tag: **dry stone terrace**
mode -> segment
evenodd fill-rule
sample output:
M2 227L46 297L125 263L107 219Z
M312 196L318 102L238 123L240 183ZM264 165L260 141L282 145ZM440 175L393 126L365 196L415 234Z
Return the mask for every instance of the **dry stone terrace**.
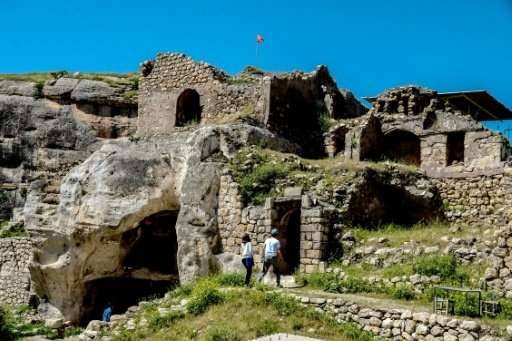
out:
M353 223L371 229L393 222L408 226L436 219L497 229L511 223L512 168L509 163L510 145L502 135L483 128L482 119L512 118L512 113L486 93L449 95L415 86L395 88L371 99L372 109L365 108L348 90L341 90L324 65L311 72L274 74L250 67L234 77L219 69L179 53L164 53L141 65L137 103L126 93L134 90L125 84L118 86L99 81L64 77L46 82L37 92L36 82L0 81L0 144L1 218L22 224L32 237L0 239L0 303L17 304L28 303L30 298L45 297L66 320L83 323L96 314L106 299L100 292L120 292L120 287L130 288L136 299L149 294L160 295L165 285L185 283L218 270L240 270L240 245L243 234L248 232L254 242L257 265L261 266L262 244L273 226L279 230L284 255L279 268L284 273L324 271L330 256L343 254L343 234ZM275 179L285 161L273 160L259 164L245 159L246 174L275 187L260 205L244 201L241 179L236 180L229 163L248 147L293 155L301 173L294 178L282 176L280 189ZM507 295L509 275L506 270L509 247L506 241L488 258L498 257L486 279ZM449 327L434 325L413 332L442 334L451 332ZM335 179L345 175L350 167L354 168L344 183L337 184ZM149 293L142 289L149 281L156 290ZM341 167L330 173L321 169L337 165ZM473 331L456 329L458 335L469 335ZM117 296L124 308L136 302L122 302L122 295ZM305 167L316 161L325 166ZM476 108L467 103L480 101Z

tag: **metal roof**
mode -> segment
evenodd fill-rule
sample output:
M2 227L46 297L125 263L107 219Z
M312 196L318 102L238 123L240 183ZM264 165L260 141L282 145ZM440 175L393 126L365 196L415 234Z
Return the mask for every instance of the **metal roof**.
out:
M512 111L485 90L473 90L469 91L441 92L437 94L441 98L448 100L450 104L465 113L469 114L479 121L488 120L499 120L512 119ZM378 96L373 96L369 97L362 97L370 103L374 103Z

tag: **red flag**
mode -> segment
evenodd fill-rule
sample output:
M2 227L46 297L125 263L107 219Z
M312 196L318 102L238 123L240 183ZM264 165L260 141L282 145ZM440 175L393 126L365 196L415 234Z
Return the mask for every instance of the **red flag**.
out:
M264 41L264 40L263 36L258 34L256 37L256 40L258 44L262 44Z

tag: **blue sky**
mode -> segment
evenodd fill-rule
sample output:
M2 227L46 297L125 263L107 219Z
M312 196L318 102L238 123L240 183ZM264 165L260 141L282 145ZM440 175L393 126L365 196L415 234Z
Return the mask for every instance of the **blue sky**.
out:
M311 70L318 64L327 64L340 86L351 89L358 96L375 95L390 87L408 84L418 84L440 90L487 89L506 105L512 108L512 0L316 0L262 0L258 1L158 0L147 1L133 0L22 0L4 1L0 5L0 73L11 73L65 69L71 71L135 71L142 60L151 58L159 51L182 51L195 58L215 64L234 74L248 64L255 64L272 72L299 69ZM255 37L258 33L266 37L257 61Z

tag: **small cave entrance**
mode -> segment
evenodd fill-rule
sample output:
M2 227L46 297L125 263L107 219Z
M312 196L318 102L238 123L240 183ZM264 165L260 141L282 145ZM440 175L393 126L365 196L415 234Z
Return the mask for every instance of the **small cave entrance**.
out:
M280 264L280 273L285 274L291 274L299 268L301 253L300 255L301 243L301 200L284 200L274 202L274 205L272 215L272 226L278 229L279 233L279 238L281 246L282 261Z
M383 144L383 155L385 159L407 164L419 166L421 163L421 145L419 137L412 133L407 131L396 129L384 135Z
M457 163L464 163L464 152L465 146L464 148L465 132L454 132L448 134L447 139L447 145L446 149L447 155L447 166Z
M121 255L120 264L117 271L111 275L91 281L86 284L86 293L83 301L81 319L84 324L93 319L101 319L101 314L108 302L112 304L114 313L123 313L129 307L145 299L163 296L169 290L179 284L179 275L177 261L178 242L175 227L179 211L163 211L145 218L141 221L137 227L122 234L120 239Z
M176 110L176 117L175 126L180 127L192 124L196 124L200 122L202 109L200 102L200 96L196 90L190 89L185 89L179 96L177 101Z
M117 277L111 278L103 278L86 283L86 295L83 302L83 306L89 308L82 316L81 324L85 325L91 320L101 320L103 311L110 303L114 314L120 314L125 313L128 308L137 304L141 301L158 297L162 297L167 292L176 287L177 283L173 281L140 279Z

